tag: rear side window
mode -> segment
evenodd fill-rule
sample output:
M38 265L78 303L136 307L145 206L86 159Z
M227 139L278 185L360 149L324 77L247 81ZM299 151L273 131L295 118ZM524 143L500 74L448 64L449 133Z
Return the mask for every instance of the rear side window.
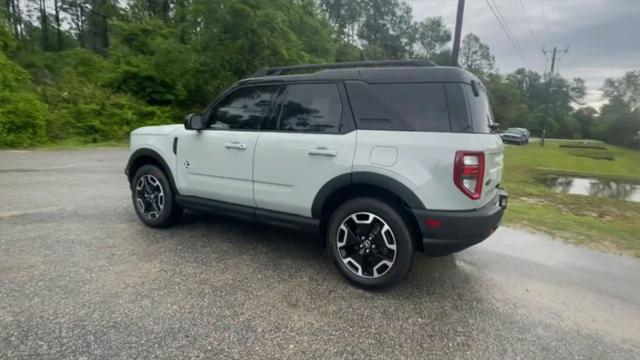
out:
M240 129L253 130L259 129L269 114L271 107L272 100L278 89L278 86L257 86L241 88L228 95L218 104L209 121L209 128L215 129L226 130Z
M397 130L443 132L451 131L451 127L445 94L444 85L440 83L414 83L392 84L368 84L360 82L347 82L347 89L354 112L358 120L360 129L381 130Z
M469 133L473 132L473 126L470 115L468 105L467 97L465 89L469 85L456 83L450 83L445 85L446 87L446 93L451 122L452 132L461 133Z
M474 133L482 133L486 134L491 133L490 125L493 124L493 115L490 106L488 97L486 93L483 89L479 89L479 96L475 96L470 86L465 86L471 114L472 125Z
M283 101L278 124L278 130L288 131L324 133L337 133L339 130L342 111L342 105L336 84L296 84L287 86L285 97Z

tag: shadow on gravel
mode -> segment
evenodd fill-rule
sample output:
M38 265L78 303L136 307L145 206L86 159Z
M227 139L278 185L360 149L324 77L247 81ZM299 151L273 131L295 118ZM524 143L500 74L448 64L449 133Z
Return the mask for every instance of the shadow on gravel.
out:
M326 250L322 248L320 236L295 231L211 215L206 213L187 211L179 224L165 231L170 234L166 240L180 246L181 252L190 253L210 254L216 257L224 253L235 259L251 255L253 264L263 266L264 276L271 274L277 277L283 275L275 270L306 276L310 273L321 274L324 280L334 283L336 279L343 284L349 284L339 274ZM418 251L414 257L413 267L408 276L398 285L382 291L393 297L416 296L441 296L461 298L470 296L472 283L469 272L461 266L456 259L455 255L442 257L429 257ZM460 293L450 294L458 288ZM362 291L354 286L350 286L357 291Z

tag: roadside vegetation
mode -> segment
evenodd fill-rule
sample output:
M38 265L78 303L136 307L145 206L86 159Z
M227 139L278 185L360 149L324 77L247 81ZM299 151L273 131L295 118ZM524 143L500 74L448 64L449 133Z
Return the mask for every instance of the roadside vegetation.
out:
M226 87L264 67L295 64L359 60L416 58L429 60L441 65L450 65L451 26L438 17L414 19L409 3L399 0L139 0L4 0L5 6L0 6L0 148L31 147L68 141L90 143L125 140L132 129L145 125L181 122L185 114L201 110ZM582 103L586 91L583 79L566 79L558 74L543 74L522 68L508 74L498 73L490 48L475 34L466 34L462 42L459 63L480 77L489 89L496 121L504 127L526 127L537 137L544 128L548 137L573 138L594 138L625 147L637 147L640 128L640 71L630 71L619 79L609 79L603 83L603 91L609 102L600 109L573 106Z
M575 195L556 192L545 184L545 179L549 176L556 175L621 181L633 184L640 184L640 152L609 145L599 142L586 142L546 141L543 148L536 141L524 146L506 146L505 161L504 186L510 194L510 203L505 219L506 224L523 226L574 242L598 249L640 257L640 203L636 203L612 198Z

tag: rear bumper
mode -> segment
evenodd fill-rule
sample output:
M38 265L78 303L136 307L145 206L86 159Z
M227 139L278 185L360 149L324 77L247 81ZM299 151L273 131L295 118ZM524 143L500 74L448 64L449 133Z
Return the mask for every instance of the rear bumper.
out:
M413 209L412 211L420 228L423 243L425 247L436 245L458 245L462 247L474 245L484 240L492 234L500 224L503 215L507 205L508 194L504 191L500 190L497 196L487 205L479 209L467 211L438 211Z

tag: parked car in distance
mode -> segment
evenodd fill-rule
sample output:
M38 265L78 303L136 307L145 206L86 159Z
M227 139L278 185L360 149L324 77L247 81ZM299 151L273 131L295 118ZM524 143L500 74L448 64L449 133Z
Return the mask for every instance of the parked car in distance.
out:
M529 143L530 133L528 129L524 128L509 128L504 132L518 132L524 135L525 139L525 143Z
M523 145L528 143L528 138L526 134L522 131L513 129L510 128L499 134L505 144L510 144Z
M305 65L265 69L235 84L217 98L204 112L187 116L185 124L143 127L131 132L131 155L125 171L129 180L134 208L141 221L151 227L166 227L179 219L184 209L193 209L320 234L339 271L350 281L365 288L383 287L397 282L409 272L416 249L435 255L447 255L481 242L494 232L500 223L507 204L507 194L501 187L504 144L492 130L493 118L485 88L478 78L461 68L436 66L427 62L407 60Z

